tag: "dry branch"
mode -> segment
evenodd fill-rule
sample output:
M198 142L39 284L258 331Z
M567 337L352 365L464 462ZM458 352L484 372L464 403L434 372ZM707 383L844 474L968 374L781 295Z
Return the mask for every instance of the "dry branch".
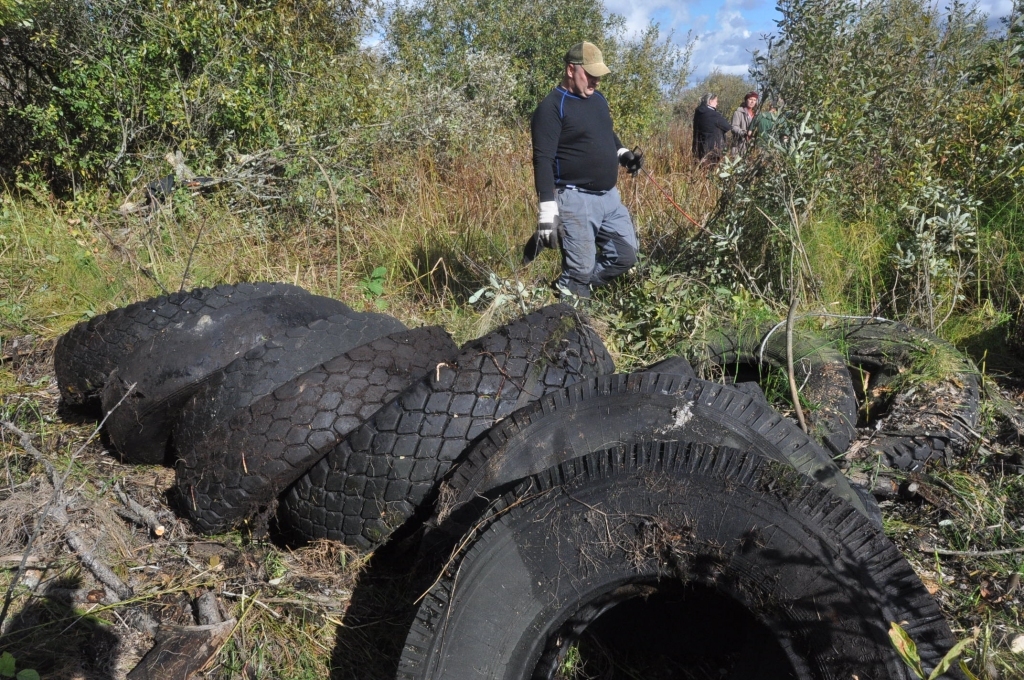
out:
M53 467L38 449L34 446L30 435L20 429L9 421L0 421L0 425L14 434L19 437L19 442L23 449L45 468L52 483L56 486L58 479Z
M133 499L119 487L115 486L114 490L115 494L129 512L124 512L121 508L115 509L118 514L142 526L148 527L153 535L158 538L163 536L166 531L164 524L160 521L154 512L143 506Z
M808 428L799 399L799 391L796 384L794 370L793 347L793 334L794 316L799 300L795 295L789 309L786 324L786 340L787 368L789 385L794 409L797 415L799 424L802 430L805 434L809 433Z
M850 481L864 487L876 498L884 500L888 500L893 499L899 496L900 488L902 481L900 477L884 472L880 472L876 474L871 474L864 472L854 471L848 474Z
M921 552L942 556L973 557L981 557L1011 555L1020 554L1024 553L1024 547L978 551L961 551L942 549L932 547L922 542L917 549Z
M59 475L43 454L33 444L30 436L8 421L0 421L0 425L19 436L21 447L45 467L53 485L53 491L51 499L40 513L22 556L17 572L8 586L0 613L0 627L2 627L14 597L14 591L24 575L30 555L48 519L53 520L64 533L67 544L89 570L104 586L112 591L102 600L106 604L114 604L133 597L134 593L100 558L95 555L85 539L73 529L69 528L68 508L76 498L65 495L63 488L74 466L70 464L63 475ZM156 624L145 612L129 611L129 619L135 628L149 634L154 634L157 628ZM133 383L119 402L106 415L88 438L71 456L71 462L77 459L98 434L109 416L136 387Z
M236 619L229 620L209 625L184 627L174 626L163 626L156 633L156 643L131 672L127 676L127 680L187 680L197 674L219 650L229 637L236 626Z

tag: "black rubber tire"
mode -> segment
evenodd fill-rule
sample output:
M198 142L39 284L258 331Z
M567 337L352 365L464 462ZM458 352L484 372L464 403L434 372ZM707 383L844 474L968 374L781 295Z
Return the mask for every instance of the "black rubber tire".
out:
M691 378L647 372L604 376L554 392L521 409L490 430L447 475L440 489L434 520L447 536L461 536L483 513L489 503L503 495L523 479L578 456L613 446L643 441L680 439L705 444L755 450L773 460L788 464L802 474L818 481L863 513L874 515L874 502L866 504L823 449L792 422L753 397L732 387Z
M178 453L192 451L197 444L255 401L273 392L290 381L321 364L378 338L407 331L406 327L398 320L384 313L352 313L317 319L306 325L282 330L265 342L252 348L204 380L183 405L173 430L174 447Z
M352 325L355 313L339 301L324 297L306 295L302 296L268 296L197 315L179 324L166 328L137 347L111 374L102 394L103 411L108 414L105 427L110 440L125 459L138 463L158 464L165 462L172 427L181 407L208 377L245 353L283 331L329 317L345 320L346 330ZM124 399L133 383L136 388Z
M297 286L283 283L241 283L179 292L138 302L79 323L58 339L54 352L54 369L61 397L66 404L73 407L100 408L100 394L111 371L141 343L166 328L211 311L254 299L275 295L308 295L307 291Z
M697 378L696 373L690 363L685 357L677 355L662 360L650 365L643 369L643 372L659 373L683 376Z
M441 477L475 439L518 408L568 384L614 371L614 364L600 339L574 308L559 303L539 310L466 344L455 361L427 375L385 406L318 462L283 495L278 518L284 531L304 539L327 538L341 541L367 550L381 543L411 516L436 488Z
M887 411L873 427L866 445L857 449L856 456L874 458L881 454L883 463L891 467L913 471L922 470L932 461L943 460L947 462L971 449L976 439L974 432L978 422L980 403L978 371L965 356L950 344L925 331L897 322L878 319L852 321L825 329L822 334L832 342L846 349L850 366L870 374L868 391L882 387L895 376L912 371L915 363L922 355L941 355L951 374L948 378L916 385L914 390L898 394L892 399Z
M650 365L641 372L668 374L697 378L697 374L687 359L682 356L673 356ZM767 407L770 407L763 391L759 384L749 381L735 382L727 379L725 383L736 389L749 395Z
M856 393L844 356L829 344L829 340L805 331L794 332L793 349L795 378L803 396L816 407L809 415L808 422L813 434L828 450L837 455L845 452L856 435L857 411ZM714 366L719 371L740 366L760 368L761 364L785 370L787 365L786 336L784 329L777 328L768 336L773 326L742 326L737 328L726 328L713 332L693 358L698 374L707 377L710 367Z
M415 381L458 356L458 347L441 327L424 327L395 333L369 341L289 381L268 394L263 395L207 431L192 426L189 408L184 409L174 437L179 457L176 465L178 493L188 514L201 530L208 533L227 531L250 517L265 513L279 494L348 434ZM189 403L197 402L202 394L196 393Z
M755 453L697 444L647 443L589 454L538 474L496 504L460 559L453 559L443 578L426 594L404 645L397 678L404 680L491 678L505 680L554 677L560 656L597 617L614 605L670 587L701 588L736 603L755 618L799 680L854 678L909 680L914 677L886 636L891 622L899 622L914 640L926 668L932 668L954 641L938 607L902 555L884 535L844 501L788 468ZM761 677L756 655L746 673L734 666L728 678ZM729 645L742 651L745 641L726 635Z

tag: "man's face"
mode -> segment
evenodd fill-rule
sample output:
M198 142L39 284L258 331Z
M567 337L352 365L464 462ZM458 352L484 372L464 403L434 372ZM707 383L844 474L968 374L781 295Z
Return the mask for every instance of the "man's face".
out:
M719 98L715 97L708 100L708 105L712 108L717 108L718 103L718 99Z
M582 98L586 98L592 95L596 90L601 78L593 76L586 72L583 66L578 64L568 64L567 69L569 77L569 86L570 92Z

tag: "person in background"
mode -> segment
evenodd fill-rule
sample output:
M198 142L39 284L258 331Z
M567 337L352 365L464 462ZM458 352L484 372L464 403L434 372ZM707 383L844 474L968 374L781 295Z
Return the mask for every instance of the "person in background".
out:
M703 165L710 167L714 167L720 162L725 144L725 133L731 132L735 135L745 135L745 131L733 126L721 113L717 111L718 95L710 92L703 95L699 104L694 113L692 150L694 158Z
M731 149L734 154L741 154L746 151L747 141L753 134L752 124L759 98L757 92L751 91L744 96L743 104L737 108L732 117L731 124L734 130L739 129L743 134L733 134Z
M765 104L755 117L751 125L751 130L755 139L760 138L763 140L771 133L778 123L780 114L779 114L777 101L772 99L767 99Z
M552 284L559 297L589 298L593 287L604 285L628 270L636 261L638 241L630 214L622 203L616 186L619 164L634 176L642 167L642 153L625 147L614 132L608 102L597 89L600 79L610 73L598 48L593 43L583 42L573 46L565 55L562 81L537 106L531 121L535 186L539 203L537 231L524 250L524 263L532 260L542 247L555 247L556 238L562 251L562 273Z

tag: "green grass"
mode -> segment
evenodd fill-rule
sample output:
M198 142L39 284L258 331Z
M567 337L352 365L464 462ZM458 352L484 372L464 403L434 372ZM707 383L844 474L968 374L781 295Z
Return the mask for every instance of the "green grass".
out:
M881 209L850 223L825 211L809 224L802 237L817 285L817 299L832 306L830 311L837 313L849 313L876 308L886 294L884 277L881 270L892 247L893 231L890 220Z

